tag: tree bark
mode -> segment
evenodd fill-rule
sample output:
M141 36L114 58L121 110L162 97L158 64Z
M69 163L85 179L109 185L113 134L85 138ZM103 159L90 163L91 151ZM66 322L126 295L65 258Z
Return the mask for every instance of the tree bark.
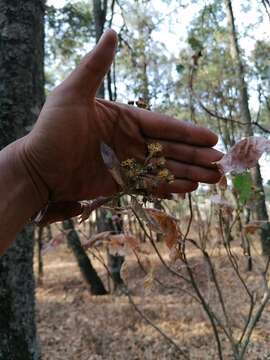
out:
M249 105L249 101L247 85L245 79L245 72L238 40L237 33L231 0L225 0L225 4L227 13L227 19L231 45L231 51L232 57L235 61L237 70L239 95L239 106L243 122L247 123L246 130L246 136L253 136L252 120ZM251 170L251 173L254 184L259 191L258 199L256 205L254 216L256 220L269 221L266 204L264 190L259 163L255 168ZM261 236L262 250L265 255L270 255L270 224L264 226L261 232Z
M16 139L26 134L36 120L44 100L44 77L43 73L44 43L44 0L39 0L0 0L0 130L0 145L1 149ZM33 226L27 226L17 237L16 241L0 259L0 360L35 360L40 359L40 353L36 335L35 314L35 301L34 297L35 285L33 271Z
M107 9L108 3L107 5L107 0L93 0L93 9L95 25L95 31L96 43L98 42L103 33L104 29L105 21L106 21ZM103 81L97 93L97 97L105 99L105 90L104 83Z
M42 285L43 283L44 268L43 265L43 258L42 254L43 240L44 226L43 228L42 226L38 228L37 235L37 257L37 266L38 270L37 283L38 285Z
M91 293L94 295L103 295L108 294L103 284L86 253L81 244L78 234L74 228L73 221L70 219L63 222L63 228L70 231L67 236L67 242L69 247L73 252L80 270L86 282L90 287Z

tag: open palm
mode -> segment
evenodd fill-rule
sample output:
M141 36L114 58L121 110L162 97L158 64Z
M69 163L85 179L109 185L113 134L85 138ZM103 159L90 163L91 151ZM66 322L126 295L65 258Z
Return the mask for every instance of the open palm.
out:
M95 98L95 94L111 64L114 57L117 40L116 34L110 29L103 36L94 50L83 59L81 63L62 84L57 87L48 98L33 130L24 140L24 160L33 177L38 177L50 193L53 201L74 201L95 198L102 195L109 195L117 192L117 186L103 163L100 152L100 143L104 142L113 148L120 160L132 157L142 161L145 157L147 152L146 142L157 140L162 144L167 162L166 166L171 170L175 177L175 181L171 184L163 184L160 189L161 194L178 193L184 193L194 190L199 182L213 183L218 181L220 177L219 173L212 163L220 159L222 154L212 148L217 142L216 135L204 128L163 115L145 110Z

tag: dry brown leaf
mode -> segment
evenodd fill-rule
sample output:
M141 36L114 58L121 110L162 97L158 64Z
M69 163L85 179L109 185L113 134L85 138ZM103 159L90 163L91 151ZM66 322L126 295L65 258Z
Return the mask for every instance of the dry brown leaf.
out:
M120 161L118 159L113 149L108 146L107 144L103 143L102 142L100 147L102 158L108 170L111 174L116 183L122 187L124 187L124 181L122 176L121 167Z
M134 236L129 234L126 234L125 237L125 244L133 250L138 251L140 251L140 245L141 245L139 240Z
M107 241L109 241L109 236L111 235L111 231L106 231L94 235L90 238L83 242L82 245L85 249L87 249L94 246L97 246Z
M226 190L227 188L227 180L226 175L223 175L220 180L218 184L218 187L222 190Z
M162 231L162 230L159 225L158 221L155 220L154 217L148 215L147 209L143 208L143 206L139 203L137 199L133 197L131 200L133 210L141 220L147 224L153 231L161 233Z
M125 256L126 255L125 236L124 234L118 234L116 235L111 235L109 241L108 246L108 250L110 254L115 256L117 255L121 256Z
M268 140L263 137L249 137L242 140L235 144L230 150L221 160L217 162L219 169L225 174L231 172L240 173L250 168L254 167L257 163L262 154L270 151L270 140Z
M140 246L141 245L138 239L132 235L130 234L126 234L120 233L122 234L111 235L109 236L108 249L110 254L114 255L118 254L123 256L126 255L132 251L134 251L144 253Z
M156 209L146 209L146 211L154 221L158 223L161 229L164 236L164 240L168 248L170 249L176 244L179 239L181 239L182 235L177 223L176 219L167 214L166 213Z
M244 230L246 233L247 234L251 234L251 235L255 233L257 230L261 229L262 226L266 223L268 222L266 221L253 221L251 222L250 222L244 225Z

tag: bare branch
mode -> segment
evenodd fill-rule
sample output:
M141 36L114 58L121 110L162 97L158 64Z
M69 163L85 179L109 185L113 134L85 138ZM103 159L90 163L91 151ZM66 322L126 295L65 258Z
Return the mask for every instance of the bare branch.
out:
M126 287L125 286L124 293L128 297L129 301L139 315L161 335L172 345L173 345L182 357L184 359L190 360L190 356L176 344L177 343L173 340L156 325L143 313L135 303L131 295L130 294L129 289Z

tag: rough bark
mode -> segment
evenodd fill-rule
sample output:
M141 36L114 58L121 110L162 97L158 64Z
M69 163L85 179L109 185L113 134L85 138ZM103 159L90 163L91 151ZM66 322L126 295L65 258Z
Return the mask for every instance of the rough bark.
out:
M38 269L37 282L38 285L42 285L43 283L44 270L43 263L42 251L43 243L43 239L44 227L39 227L37 233L37 257L37 265Z
M71 249L75 257L80 270L86 282L90 286L90 290L93 295L103 295L108 294L103 284L96 271L92 265L90 260L82 246L79 238L78 234L74 228L73 221L70 219L63 222L63 226L65 230L70 230L67 236L67 240L69 248Z
M44 32L43 24L44 12L44 1L38 0L0 0L0 143L0 149L16 139L24 135L36 120L44 99L43 86L44 82L43 69L43 54ZM27 226L17 237L16 241L0 259L0 360L36 360L41 358L36 336L34 291L35 287L33 272L33 226Z
M245 80L245 72L240 49L238 42L237 32L235 22L231 0L225 0L227 15L228 28L230 36L232 58L235 60L237 70L239 95L239 106L243 122L247 123L246 130L246 136L253 136L252 119L249 107L249 101L247 84ZM252 169L251 173L254 184L259 191L258 199L254 213L255 220L259 220L268 221L269 219L266 205L264 188L259 164L257 164L256 168ZM270 255L270 224L264 226L261 232L261 240L263 253L266 255Z

